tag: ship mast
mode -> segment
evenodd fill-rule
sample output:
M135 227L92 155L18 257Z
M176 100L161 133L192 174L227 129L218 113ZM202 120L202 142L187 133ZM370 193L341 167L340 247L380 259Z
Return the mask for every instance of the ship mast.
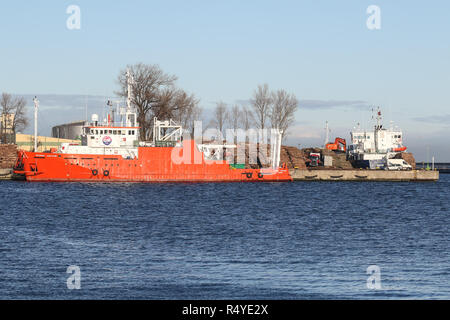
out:
M126 78L127 76L127 112L131 112L131 108L132 90L132 84L133 80L129 69L127 69Z
M35 98L33 99L34 105L34 152L37 152L37 123L38 113L39 101L35 95Z
M136 115L132 107L132 94L133 96L132 87L134 81L133 77L129 69L127 69L126 77L127 79L127 109L125 115L126 113L126 126L129 127L137 126Z
M375 150L376 153L379 153L379 132L382 128L382 114L380 108L381 107L377 107L376 114L376 123L374 132Z

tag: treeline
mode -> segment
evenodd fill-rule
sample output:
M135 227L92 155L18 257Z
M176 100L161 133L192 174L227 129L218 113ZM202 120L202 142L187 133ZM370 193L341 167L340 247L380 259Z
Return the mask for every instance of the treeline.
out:
M177 76L165 73L158 65L139 64L129 65L120 72L118 79L120 90L115 93L124 98L128 97L127 70L129 70L133 76L131 101L137 111L138 121L141 127L141 140L150 140L152 134L153 118L166 119L170 118L176 121L187 130L193 133L194 122L203 120L203 109L199 106L200 100L193 95L176 86ZM214 110L212 120L208 123L208 127L212 127L224 134L225 129L242 129L247 130L251 128L261 129L272 128L277 128L283 131L283 138L287 135L289 127L293 124L295 113L298 107L298 101L295 95L282 89L273 91L269 89L269 85L265 84L257 87L248 103L237 104L230 106L223 102L218 102Z
M200 101L194 94L188 93L176 85L177 77L166 73L157 65L139 64L129 65L119 73L118 79L119 89L116 94L124 98L128 96L127 73L128 69L133 76L131 102L136 108L138 121L141 127L140 134L141 140L151 140L154 116L160 119L173 119L193 134L194 122L203 120L203 109L199 106ZM230 106L223 102L216 103L212 118L203 129L212 128L219 130L225 136L225 129L242 129L247 130L251 128L259 129L276 128L283 130L283 137L287 136L288 130L294 120L294 116L298 106L298 101L294 94L289 93L282 89L273 91L269 89L268 84L258 86L247 103L237 104ZM3 92L0 102L1 109L0 142L8 143L8 136L25 129L28 124L25 107L27 102L21 97L15 97Z
M214 112L214 116L212 122L213 126L224 135L224 129L228 128L233 129L239 128L246 130L251 128L260 129L276 128L282 130L282 137L286 136L289 128L293 123L295 119L295 113L298 108L298 101L295 95L289 93L282 89L274 91L270 90L268 85L264 84L257 87L248 103L239 105L235 103L231 108L223 102L217 103Z
M4 144L9 143L15 143L15 134L25 129L28 124L28 120L26 116L26 109L25 111L26 102L23 97L14 97L10 94L6 93L2 93L0 101L1 114L0 117L0 143Z

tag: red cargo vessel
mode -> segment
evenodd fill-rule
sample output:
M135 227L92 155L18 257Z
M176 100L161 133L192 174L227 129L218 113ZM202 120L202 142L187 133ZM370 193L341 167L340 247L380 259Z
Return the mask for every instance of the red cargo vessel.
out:
M14 172L25 176L27 181L69 181L92 182L252 182L293 181L286 166L275 169L270 168L254 169L236 169L225 160L208 160L204 152L200 152L196 143L192 140L182 142L181 146L158 146L138 147L134 156L126 157L117 153L108 154L86 153L66 153L61 150L47 153L42 153L19 151L19 155ZM64 144L61 148L67 148Z
M198 144L193 140L183 139L183 128L172 121L159 121L154 118L153 138L151 142L139 141L139 128L133 108L132 110L129 96L126 108L120 108L117 112L121 117L120 123L115 123L112 115L108 115L107 119L100 125L97 114L92 116L92 122L83 128L81 143L77 144L63 143L58 150L52 150L48 152L33 152L19 151L18 158L14 170L16 174L25 176L27 181L69 181L92 182L252 182L293 181L285 164L279 168L279 156L281 139L277 138L278 149L274 148L275 152L271 168L247 169L231 164L226 155L230 149L235 149L236 145L224 145Z

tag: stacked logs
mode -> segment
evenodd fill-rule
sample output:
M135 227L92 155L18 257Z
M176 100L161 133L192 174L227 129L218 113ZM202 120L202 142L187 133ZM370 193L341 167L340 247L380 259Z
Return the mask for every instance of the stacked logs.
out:
M395 159L402 159L406 161L406 162L412 166L413 170L416 170L416 162L414 157L412 153L402 152L404 153L400 153L395 156Z
M238 152L243 152L245 155L245 167L255 169L262 167L268 167L272 164L270 163L271 157L271 146L268 144L255 144L251 145L251 147L249 143L238 143ZM295 147L286 146L282 146L280 154L280 165L286 164L289 169L297 168L300 169L305 169L306 165L305 163L306 159L305 155L302 151ZM235 155L235 163L238 163L237 158Z
M17 157L17 147L16 145L8 144L1 144L0 147L0 169L9 169L14 167Z

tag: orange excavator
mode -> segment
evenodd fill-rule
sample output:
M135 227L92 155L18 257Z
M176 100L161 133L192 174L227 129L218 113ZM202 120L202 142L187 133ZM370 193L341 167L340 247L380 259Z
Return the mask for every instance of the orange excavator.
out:
M330 143L326 145L326 149L336 151L342 152L346 152L346 140L338 137L339 138L336 138L334 143Z

